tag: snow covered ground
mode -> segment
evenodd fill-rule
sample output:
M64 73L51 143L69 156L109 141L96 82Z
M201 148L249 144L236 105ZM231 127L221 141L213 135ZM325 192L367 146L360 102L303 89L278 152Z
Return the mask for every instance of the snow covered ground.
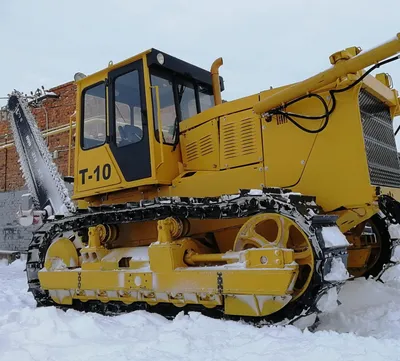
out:
M85 361L164 360L184 361L197 360L217 361L238 360L245 361L292 360L301 361L362 360L387 361L400 360L400 267L391 269L386 276L386 283L382 284L371 280L358 280L351 282L343 288L340 297L342 304L333 314L321 316L321 323L316 332L302 331L293 326L256 328L249 325L210 319L195 313L169 321L160 316L140 311L116 317L106 317L95 314L84 314L73 311L64 312L53 308L35 308L33 298L27 291L23 261L17 261L9 266L0 264L0 361L51 360Z

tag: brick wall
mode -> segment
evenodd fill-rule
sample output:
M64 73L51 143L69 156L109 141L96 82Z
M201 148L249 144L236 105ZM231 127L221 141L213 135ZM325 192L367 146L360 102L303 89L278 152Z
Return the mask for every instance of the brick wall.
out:
M23 227L18 224L16 217L16 213L19 207L22 194L26 193L28 190L20 190L18 191L0 192L0 250L22 251L26 250L32 237L32 233L35 229L35 227Z
M8 147L3 147L6 143L12 141L12 133L7 120L0 122L0 250L18 250L25 249L29 243L33 228L26 229L18 225L15 214L19 207L21 195L27 192L18 162L18 155L14 146ZM70 82L51 89L49 90L60 96L56 99L46 99L41 107L33 108L32 111L38 124L39 128L43 131L64 125L69 124L70 116L75 112L76 98L76 88L74 82ZM49 136L47 140L50 152L58 151L58 158L53 160L57 165L59 170L62 175L73 175L73 151L71 161L71 172L68 172L68 155L69 131Z
M42 131L64 125L69 124L70 115L75 111L76 99L76 88L74 83L70 82L51 89L51 91L59 95L59 99L46 99L43 103L43 107L35 108L32 111L39 126ZM14 147L1 149L1 145L8 141L12 140L12 133L7 122L0 122L0 191L6 191L17 190L23 187L24 183L18 162L18 155ZM50 151L58 150L59 158L54 160L63 175L67 175L68 151L68 132L64 132L47 138L48 144Z

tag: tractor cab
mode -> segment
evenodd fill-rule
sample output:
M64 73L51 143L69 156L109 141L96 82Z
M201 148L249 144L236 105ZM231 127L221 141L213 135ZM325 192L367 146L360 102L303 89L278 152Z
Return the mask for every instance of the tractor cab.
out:
M79 199L94 196L98 193L114 192L123 189L147 185L163 185L171 184L171 180L179 174L179 164L181 157L179 146L179 123L215 106L212 73L154 49L152 49L115 65L110 63L108 68L78 80L77 115L77 145L75 153L75 169L74 198ZM223 89L223 79L218 76L218 93Z

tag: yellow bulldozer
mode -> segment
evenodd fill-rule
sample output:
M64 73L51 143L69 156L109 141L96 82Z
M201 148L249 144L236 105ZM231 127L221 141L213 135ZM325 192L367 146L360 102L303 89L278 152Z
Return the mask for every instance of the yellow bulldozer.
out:
M28 99L16 90L10 95L8 104L15 141L30 194L25 195L19 212L20 224L39 224L28 250L27 271L29 287L38 304L113 314L141 309L171 317L182 311L199 311L209 316L252 321L292 323L300 318L328 310L343 284L354 277L379 276L398 256L400 209L396 194L400 188L400 167L392 121L400 111L399 98L388 74L371 75L372 71L400 57L400 33L393 39L368 51L352 47L330 55L331 68L301 82L267 90L232 101L222 101L223 79L219 74L222 58L217 59L207 71L153 48L88 76L76 73L77 94L74 169L72 201L49 155L31 112Z

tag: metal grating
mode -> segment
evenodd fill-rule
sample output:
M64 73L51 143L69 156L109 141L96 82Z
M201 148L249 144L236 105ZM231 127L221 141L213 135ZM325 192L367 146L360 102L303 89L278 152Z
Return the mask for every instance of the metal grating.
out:
M365 144L368 164L371 184L376 185L394 187L400 187L400 166L389 108L381 101L363 89L361 89L359 96L359 101Z

